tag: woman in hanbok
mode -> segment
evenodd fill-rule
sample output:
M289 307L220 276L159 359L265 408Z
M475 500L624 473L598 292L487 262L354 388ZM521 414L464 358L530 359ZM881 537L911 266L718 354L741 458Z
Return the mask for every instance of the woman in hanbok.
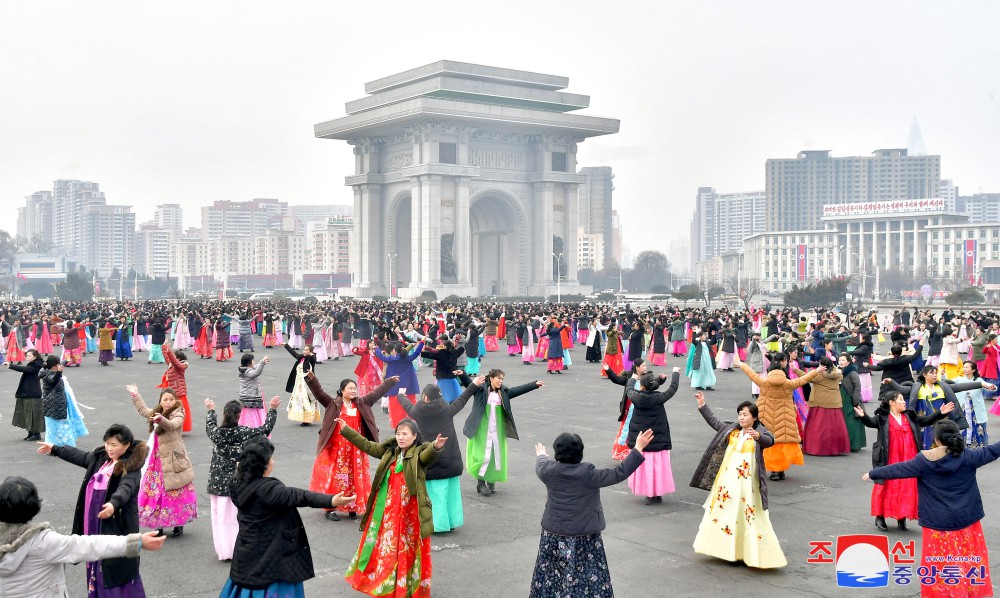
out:
M629 420L627 445L631 448L635 448L637 437L646 430L652 430L653 439L643 452L644 462L628 479L629 490L636 496L642 496L646 505L662 503L662 495L674 493L675 487L672 472L670 454L672 443L665 407L665 403L674 396L679 386L680 368L674 367L670 385L665 392L658 392L659 381L653 374L648 372L639 379L639 389L626 386L626 393L633 410Z
M77 438L88 434L71 388L63 375L64 368L56 355L50 355L45 360L43 367L38 373L40 379L42 396L41 401L45 424L45 442L55 445L75 447Z
M704 504L705 512L693 545L696 553L712 556L734 563L742 562L753 568L778 568L788 565L769 518L766 474L763 451L775 443L774 435L758 420L758 408L747 400L737 407L738 421L719 421L705 402L703 393L695 392L700 414L716 433L695 471L689 486L709 490L709 495Z
M196 318L195 324L198 329L194 339L193 350L195 354L199 355L200 359L211 359L213 354L212 337L214 329L210 321L205 320L199 315L191 317Z
M918 447L921 442L921 429L930 426L943 418L956 407L951 403L944 403L941 409L923 417L908 408L905 395L894 390L881 394L880 405L869 417L860 405L854 408L855 420L867 427L878 430L877 440L872 453L873 468L908 461L917 455ZM896 519L899 529L907 530L906 520L918 518L917 480L911 478L878 481L872 489L870 511L875 520L875 527L887 532L886 517Z
M141 352L149 349L150 342L149 337L149 323L145 317L141 316L133 322L132 335L132 347L134 352Z
M958 337L958 330L949 326L945 328L944 332L951 332L942 336L942 345L939 360L939 376L944 379L953 379L962 375L963 363L959 355L958 345L960 341Z
M172 537L181 536L185 524L197 518L197 494L193 483L194 471L182 438L182 429L185 418L184 409L171 388L162 388L157 406L151 409L146 405L135 384L130 384L126 388L139 415L147 420L153 443L150 447L150 461L140 487L139 501L139 519L142 526L158 530L162 536L165 527L173 527Z
M707 340L707 333L701 332L693 341L689 350L685 375L691 379L691 387L700 390L713 390L716 382L710 350Z
M420 386L413 364L419 356L425 344L421 341L411 350L401 343L390 343L388 347L388 354L382 352L377 345L373 348L374 355L385 364L385 378L395 377L399 379L398 383L386 391L382 398L382 404L383 412L389 414L390 425L394 427L408 414L400 403L407 401L411 404L415 403ZM391 397L399 395L399 402L392 402Z
M266 313L263 317L263 335L262 346L265 348L271 348L278 345L275 332L276 327L275 316L270 313Z
M342 380L335 396L330 396L322 387L314 373L310 372L305 378L310 391L324 408L323 420L316 449L316 454L309 487L312 491L353 496L356 500L342 506L339 510L348 513L351 519L367 512L365 503L361 502L371 489L371 478L368 455L349 442L336 429L338 425L348 427L370 441L377 440L379 432L371 406L381 398L386 390L398 382L397 378L391 376L371 392L359 397L356 382L349 379ZM327 510L326 519L334 521L341 519L333 508Z
M664 317L659 317L656 323L652 330L652 337L648 352L650 356L650 359L654 366L666 366L666 361L665 356L667 348L666 334L669 328Z
M6 338L6 361L11 363L20 364L26 360L25 351L23 346L23 342L19 337L21 328L20 324L20 320L16 320Z
M357 380L358 388L360 394L367 395L375 388L381 384L384 378L383 373L383 363L375 354L372 346L366 346L365 348L357 347L351 350L356 355L360 357L359 361L354 370Z
M172 344L176 350L181 350L191 347L192 341L188 321L188 317L184 312L180 312L176 319L176 331L173 343Z
M523 364L530 365L535 361L536 344L538 339L535 331L529 319L525 316L521 316L517 326L517 332L520 350Z
M36 321L34 327L32 335L33 345L42 355L47 355L52 353L54 348L49 330L49 325L47 321L41 319Z
M608 366L611 370L619 373L625 370L622 357L623 349L620 339L620 334L616 325L613 321L607 331L607 340L602 361L601 377L608 377L603 367L604 365Z
M969 424L964 411L960 407L956 392L986 388L991 390L997 388L981 378L961 383L941 381L938 375L938 365L926 365L917 376L917 381L911 385L900 385L892 380L884 380L882 384L888 384L893 390L904 393L908 397L908 407L921 416L929 416L941 408L945 402L952 402L956 407L948 416L963 430L967 429ZM932 429L924 428L921 450L929 449L934 440Z
M224 316L220 316L215 322L213 329L215 334L214 341L215 360L222 362L229 361L233 355L231 338L229 330L231 326L230 321Z
M867 446L866 434L862 422L853 416L855 407L862 404L863 384L860 379L856 366L847 354L842 353L837 359L843 375L840 387L842 402L842 409L851 447L851 452L857 452Z
M127 535L139 532L138 497L142 468L148 451L144 443L136 442L130 429L122 424L114 424L104 433L104 445L88 453L73 447L55 445L49 442L39 443L38 453L52 455L86 470L76 506L72 529L74 535ZM106 559L86 563L87 598L140 598L146 595L139 573L139 557Z
M425 468L434 462L448 439L439 435L434 442L422 442L417 424L412 419L405 419L397 426L395 437L380 443L368 440L351 428L341 424L339 428L347 440L369 455L381 459L367 501L366 515L359 526L363 534L357 552L348 567L345 577L355 590L371 596L430 597L432 570L430 538L433 532L433 516L425 485Z
M562 340L562 333L567 327L559 322L554 316L548 324L543 334L543 338L547 340L546 344L547 374L561 374L564 367L564 350Z
M855 348L847 353L852 358L859 377L861 399L863 403L867 403L871 401L873 397L873 391L871 371L868 366L871 364L871 359L874 352L874 347L869 334L865 334L861 336L861 341Z
M116 337L115 355L117 359L127 361L131 359L133 355L131 345L131 334L132 322L123 316L119 320L117 328Z
M612 454L612 459L618 461L624 460L631 450L627 445L627 441L633 408L627 392L630 385L637 391L640 387L639 380L648 372L645 360L639 359L633 363L631 375L615 372L607 364L601 366L608 380L616 384L624 387L622 393L619 406L619 426L613 443ZM662 383L667 377L661 373L658 378L658 383Z
M497 335L499 322L491 317L488 317L486 321L483 333L484 344L486 352L495 352L499 351L499 344Z
M521 350L521 344L519 339L517 323L512 322L510 325L506 326L505 340L507 347L508 356L512 357L520 354Z
M804 429L800 434L802 438L802 453L814 456L830 456L850 454L852 447L844 417L844 402L841 391L842 372L835 365L831 357L825 356L820 359L819 368L821 375L813 379L809 402L809 416ZM804 376L805 372L798 369L797 375Z
M454 372L458 369L458 358L465 353L465 347L456 347L453 341L442 335L439 339L440 343L437 348L432 350L425 346L420 355L435 361L435 377L438 385L446 402L450 403L455 401L460 394L460 386Z
M807 425L810 405L807 401L804 391L810 387L807 386L793 389L793 399L796 411L796 421L800 437L804 438L805 429ZM801 368L801 364L799 360L799 345L789 345L787 353L788 365L785 369L789 380L794 380L804 373Z
M508 462L507 453L508 438L519 439L512 412L511 399L544 386L541 381L534 381L511 388L503 384L505 375L502 370L494 369L487 374L484 387L473 382L466 390L474 399L472 408L463 428L463 433L467 438L466 469L471 476L477 480L477 493L487 496L495 494L495 483L507 481Z
M263 424L266 417L263 400L263 385L260 377L265 367L270 361L269 356L265 356L260 362L255 364L255 357L251 354L243 354L241 358L241 364L238 370L238 376L240 380L239 402L241 406L239 425L250 427L259 427Z
M319 405L306 383L305 378L306 371L301 362L295 366L294 382L286 411L289 421L299 422L301 427L309 426L313 423L321 421L322 417L319 409Z
M327 348L327 326L325 322L321 320L310 324L313 331L313 343L317 363L323 363L330 358Z
M671 353L675 357L680 357L686 355L687 351L685 324L683 320L679 318L675 318L671 323L669 329L669 339Z

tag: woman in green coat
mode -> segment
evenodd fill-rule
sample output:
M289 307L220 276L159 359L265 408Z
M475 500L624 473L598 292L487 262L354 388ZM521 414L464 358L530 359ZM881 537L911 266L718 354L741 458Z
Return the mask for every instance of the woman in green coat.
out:
M394 595L394 589L406 587L405 596L430 596L432 568L430 538L434 530L432 508L426 491L425 468L436 460L447 439L439 434L433 443L421 441L419 429L414 419L405 418L397 425L394 437L379 443L371 442L337 418L337 428L347 440L372 457L380 459L360 529L364 533L357 551L344 576L355 590L373 596Z

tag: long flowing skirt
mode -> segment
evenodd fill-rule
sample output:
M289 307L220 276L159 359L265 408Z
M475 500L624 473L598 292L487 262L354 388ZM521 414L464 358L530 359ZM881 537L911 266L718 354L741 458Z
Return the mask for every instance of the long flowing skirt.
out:
M735 353L720 351L720 357L718 363L719 369L732 369L733 365L735 361Z
M671 341L672 351L672 355L679 356L687 354L687 342L683 340Z
M182 432L191 432L193 424L190 405L186 394L182 394L177 397L184 409L184 419L182 427Z
M186 349L191 346L191 336L186 322L180 321L178 324L178 328L174 340L173 347L179 350Z
M585 358L587 362L594 363L599 363L602 359L602 340L599 333L595 333L595 337L592 341L591 345L586 348Z
M407 492L403 473L391 469L380 483L372 513L356 554L351 561L344 577L354 589L371 596L415 597L430 598L432 570L430 538L421 538L419 512L416 496Z
M141 481L138 496L138 510L140 526L154 529L181 526L197 518L197 497L193 481L180 488L172 490L166 490L161 457L159 453L159 438L155 435L148 462L148 466Z
M861 385L861 399L863 403L867 403L871 401L873 397L872 377L871 373L859 373L859 377Z
M970 401L966 405L964 410L967 422L969 423L969 427L962 432L966 442L967 448L983 448L989 444L986 422L979 422L976 418L974 409Z
M310 423L319 422L323 419L319 404L305 383L303 375L301 371L297 374L295 385L288 401L286 412L289 420L302 423Z
M105 363L109 363L114 360L114 356L113 351L109 349L100 350L98 359L100 363L104 364Z
M17 341L16 332L11 331L7 337L6 342L6 357L9 362L19 363L25 361L26 358L24 352Z
M842 412L849 438L851 452L858 452L863 448L867 446L866 430L861 420L855 416L851 397L847 395L846 391L841 386L841 392L843 403Z
M241 353L246 350L253 351L254 349L254 345L253 336L250 334L240 334L238 338L238 349Z
M459 475L454 477L426 481L427 495L431 502L435 533L440 532L448 532L464 525L464 518Z
M206 329L203 327L200 331L194 345L193 349L196 354L203 358L208 358L212 356L212 348L209 342Z
M511 356L515 355L520 354L522 349L520 342L521 341L517 341L513 343L508 342L507 347L508 355Z
M16 398L14 410L11 422L15 426L24 429L30 433L35 434L40 434L45 432L45 421L42 410L42 400L39 398Z
M921 568L928 572L927 577L933 578L933 583L921 587L921 597L950 597L959 596L973 598L993 596L990 573L989 556L980 520L967 527L953 531L941 531L922 527ZM958 584L950 585L947 577L943 574L952 571L943 572L946 564L959 571ZM959 562L949 560L950 556L967 557L978 562Z
M212 523L213 539L214 548L220 561L232 559L239 528L237 517L238 510L229 496L210 495L210 515Z
M265 588L257 589L245 588L233 582L231 578L228 578L220 594L220 598L305 598L304 586L302 582L293 583L280 581L271 584Z
M488 482L503 482L507 481L508 459L508 444L506 436L506 424L502 407L496 406L487 406L487 410L481 419L474 436L467 441L466 462L466 469L474 478ZM494 450L489 441L489 409L494 409L496 414L496 429L498 450Z
M226 347L216 349L215 354L215 360L222 362L229 361L233 356L233 351L231 345Z
M148 359L148 363L165 363L165 361L162 350L162 345L155 344L151 344L149 347L150 351Z
M390 425L394 430L399 422L407 417L407 413L399 403L398 400L407 400L412 404L416 404L417 394L407 394L404 398L400 397L397 401L392 400L392 397L388 397L388 404Z
M669 449L661 451L646 451L643 455L645 459L638 469L628 478L628 486L634 495L648 497L655 497L673 493L675 489L671 466Z
M529 598L569 597L584 596L596 598L610 598L614 596L611 582L610 573L600 532L582 536L561 536L542 530L538 553L531 582Z
M763 508L756 464L756 445L752 442L745 443L742 450L736 450L736 444L731 441L704 507L705 511L694 544L695 552L729 561L743 560L748 566L758 568L774 568L786 566L787 562L769 519L769 512Z
M437 379L437 385L441 391L443 399L448 403L454 402L461 395L461 388L457 379L451 378L445 379Z
M771 472L780 472L788 470L791 465L804 465L803 454L799 443L779 443L777 442L770 447L763 449L763 455L766 469Z
M806 425L802 448L803 453L816 456L831 456L848 454L851 450L851 444L844 418L843 411L839 408L812 407Z
M243 407L240 414L238 425L248 427L257 428L262 426L266 419L266 410L263 408L257 408Z
M532 363L535 359L535 344L530 331L528 333L529 341L525 344L522 340L520 346L521 350L522 360L525 363Z
M467 357L467 363L465 367L465 373L471 377L478 375L480 371L480 358Z
M624 364L620 352L613 355L605 354L602 361L602 365L607 365L616 373L620 373L624 371ZM600 370L600 376L607 379L607 375L602 367Z
M130 340L126 339L119 339L116 345L115 356L119 359L129 359L133 357Z
M103 561L94 561L86 563L86 573L88 592L88 598L145 598L146 594L139 574L134 578L122 585L111 588L104 588ZM97 515L100 511L104 502L106 494L106 489L96 489L88 486L90 493L85 502L85 535L97 535L101 522Z
M633 413L633 407L630 401L626 397L625 416L619 424L618 432L613 442L612 455L612 459L616 461L623 461L631 451L627 444L627 440L630 423Z
M309 486L309 490L328 494L343 492L345 496L355 496L355 502L336 508L342 511L364 514L366 510L366 500L370 492L372 482L368 456L335 431L334 435L315 459Z

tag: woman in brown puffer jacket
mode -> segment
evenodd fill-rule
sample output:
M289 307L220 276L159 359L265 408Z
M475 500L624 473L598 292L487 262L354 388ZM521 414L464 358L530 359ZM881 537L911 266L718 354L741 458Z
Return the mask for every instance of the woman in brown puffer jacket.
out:
M842 397L840 391L840 383L843 378L841 370L835 367L833 361L828 357L821 357L819 370L821 374L813 380L809 401L809 415L805 426L802 450L805 454L816 456L832 456L850 453L850 442L844 417ZM805 375L804 371L796 369L796 375L801 376Z
M131 384L126 387L139 414L149 422L149 431L156 434L157 451L150 459L159 461L158 468L152 460L140 487L139 506L140 525L156 529L162 534L165 527L174 527L172 536L177 537L183 533L183 526L197 517L197 497L193 482L193 468L182 439L182 431L185 415L184 409L174 390L170 388L162 389L157 407L150 409L139 394L136 385Z
M736 363L752 382L760 388L759 398L756 403L759 410L759 419L774 434L776 444L764 450L764 461L766 469L771 472L769 480L785 480L785 472L792 464L803 465L804 463L796 420L796 412L792 394L794 389L799 388L812 381L822 373L817 370L790 381L782 367L787 367L787 357L779 352L773 358L766 376L756 373L736 356Z

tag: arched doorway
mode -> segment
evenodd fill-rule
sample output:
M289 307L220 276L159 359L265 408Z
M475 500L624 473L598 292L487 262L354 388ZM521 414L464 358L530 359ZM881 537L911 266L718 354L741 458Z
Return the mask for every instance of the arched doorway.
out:
M505 196L497 194L484 194L473 200L470 210L472 284L481 295L498 295L502 296L525 295L526 289L522 269L525 225L519 209Z
M382 256L385 261L387 277L391 273L392 281L385 281L398 289L411 283L412 279L411 210L412 203L410 193L396 197L391 212L391 225L388 232L387 243L388 256ZM393 255L397 256L391 262L390 268L389 257Z

